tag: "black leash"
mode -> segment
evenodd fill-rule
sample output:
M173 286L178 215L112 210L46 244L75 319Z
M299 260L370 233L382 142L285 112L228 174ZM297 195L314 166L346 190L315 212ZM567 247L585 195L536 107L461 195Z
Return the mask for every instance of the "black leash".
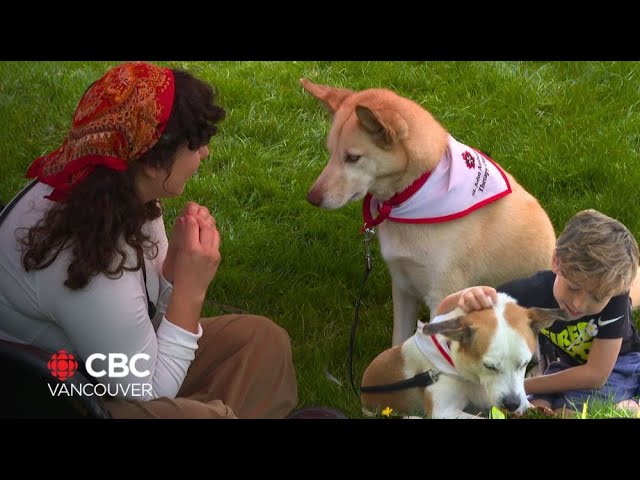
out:
M365 228L364 231L365 261L365 274L361 286L359 295L356 304L354 318L351 329L349 349L349 368L350 382L354 392L359 401L360 396L359 392L355 385L353 370L353 353L356 329L359 319L359 314L361 302L364 292L365 286L370 275L372 268L371 242L375 234L375 228Z
M357 388L355 384L353 370L353 354L355 339L355 335L359 319L361 301L364 293L365 286L369 278L372 268L371 242L376 233L374 228L365 227L363 231L364 235L365 257L365 274L361 285L360 292L355 307L354 319L352 324L349 347L349 373L351 386L358 400L360 399L360 392L367 393L378 393L394 391L403 389L429 386L437 381L440 373L433 370L429 370L418 374L411 378L390 384L378 385L374 385Z
M388 384L367 386L361 386L360 389L362 393L382 393L417 387L426 387L436 382L437 382L440 372L429 370L415 375L414 377L400 381Z

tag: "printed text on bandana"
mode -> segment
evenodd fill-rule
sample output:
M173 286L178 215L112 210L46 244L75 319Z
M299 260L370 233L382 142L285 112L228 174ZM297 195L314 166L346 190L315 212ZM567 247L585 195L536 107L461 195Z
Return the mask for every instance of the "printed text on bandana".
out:
M478 169L476 176L475 182L473 186L472 195L475 197L477 191L483 192L490 174L487 164L486 159L481 155L474 151L472 154L475 158Z

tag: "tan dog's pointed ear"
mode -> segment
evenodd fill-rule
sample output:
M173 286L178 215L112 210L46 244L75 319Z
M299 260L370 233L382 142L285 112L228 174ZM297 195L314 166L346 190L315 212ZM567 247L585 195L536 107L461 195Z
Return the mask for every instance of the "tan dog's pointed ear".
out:
M338 109L344 100L346 98L354 93L352 90L331 87L324 85L316 84L305 78L301 78L300 82L304 89L322 103L328 111L332 114Z
M362 105L357 105L355 109L358 118L363 128L379 143L383 145L390 145L403 136L406 131L406 124L402 118L397 115L393 116L387 112L387 117L392 117L386 120L378 113Z
M430 335L441 334L452 340L465 344L470 343L473 338L475 331L468 324L463 322L464 315L440 322L434 323L429 323L424 325L422 331L426 335Z
M528 311L528 315L531 320L530 326L535 333L538 333L541 329L549 327L556 321L571 321L568 313L561 309L529 308Z
M380 136L390 140L390 134L388 126L386 126L380 117L372 110L362 105L357 105L355 109L358 118L363 128L370 134L374 136Z

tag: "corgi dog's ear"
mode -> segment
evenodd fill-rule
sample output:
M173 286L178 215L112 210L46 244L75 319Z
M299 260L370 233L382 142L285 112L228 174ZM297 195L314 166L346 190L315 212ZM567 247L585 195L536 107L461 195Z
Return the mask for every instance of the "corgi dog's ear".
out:
M533 331L537 334L541 329L549 327L556 321L571 321L568 313L561 309L529 308L528 311L528 315L531 321L530 325Z
M470 344L474 337L476 331L469 323L465 321L465 314L459 307L443 316L447 317L443 321L437 322L427 323L423 326L422 331L425 335L432 335L441 334L454 341L459 342L464 345Z

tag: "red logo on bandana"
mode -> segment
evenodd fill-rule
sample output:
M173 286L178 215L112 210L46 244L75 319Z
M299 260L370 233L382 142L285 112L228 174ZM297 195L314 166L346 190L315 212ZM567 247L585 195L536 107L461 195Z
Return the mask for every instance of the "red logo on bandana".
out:
M467 168L472 169L476 168L475 167L475 160L470 152L466 151L462 153L462 157L466 164Z
M63 381L73 376L78 367L78 364L73 354L69 353L65 350L60 350L53 354L47 365L49 370L53 377L57 378L58 380Z

